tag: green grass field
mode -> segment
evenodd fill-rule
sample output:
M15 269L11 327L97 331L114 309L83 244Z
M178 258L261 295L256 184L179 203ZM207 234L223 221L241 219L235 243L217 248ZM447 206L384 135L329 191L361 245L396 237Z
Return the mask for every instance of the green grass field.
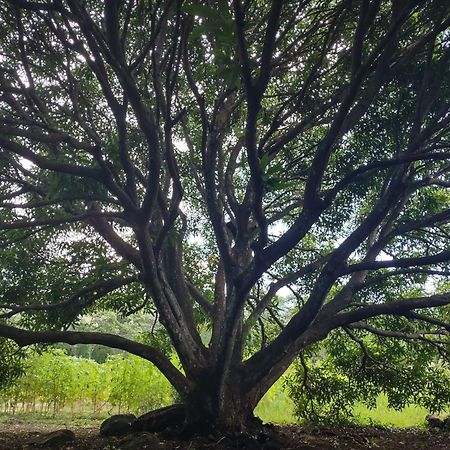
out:
M355 406L354 413L358 423L365 425L376 425L402 427L422 427L426 425L425 416L430 413L425 408L415 405L410 405L399 411L389 408L386 396L379 396L377 399L377 407L372 410L361 404Z
M374 409L369 409L365 406L361 404L357 404L354 409L354 420L356 424L363 425L391 426L396 427L425 427L425 418L428 412L425 408L413 405L408 406L401 411L397 411L388 407L387 397L381 396L377 399L377 407ZM256 414L265 422L271 422L281 424L297 423L294 413L294 404L287 394L282 390L281 386L276 384L266 395L261 401L256 410Z

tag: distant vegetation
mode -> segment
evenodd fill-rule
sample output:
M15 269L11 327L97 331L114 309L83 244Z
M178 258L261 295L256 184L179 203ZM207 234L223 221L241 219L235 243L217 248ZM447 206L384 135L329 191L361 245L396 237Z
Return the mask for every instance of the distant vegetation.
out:
M427 413L442 413L450 407L450 365L447 359L437 359L432 348L421 342L406 342L383 336L375 336L368 332L355 335L351 329L333 331L332 338L310 347L308 352L302 352L291 367L286 384L291 398L295 405L295 415L301 419L315 423L340 423L358 420L368 424L372 418L375 422L394 423L400 426L411 424L409 420L405 424L399 416L395 421L387 411L388 407L393 414L408 407L420 407L421 415L420 424ZM389 415L388 420L382 415L371 413L378 409Z
M158 407L170 404L174 399L174 391L163 375L148 361L132 356L110 355L103 364L90 359L66 355L66 351L53 349L30 357L26 363L26 374L15 383L3 389L0 388L0 401L4 413L19 413L28 412L55 415L67 410L100 415L115 412L133 412L139 414Z

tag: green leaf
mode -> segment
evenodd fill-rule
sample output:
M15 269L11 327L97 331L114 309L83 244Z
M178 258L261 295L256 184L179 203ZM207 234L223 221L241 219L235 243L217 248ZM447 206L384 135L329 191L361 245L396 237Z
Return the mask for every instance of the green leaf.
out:
M208 6L199 4L194 4L190 3L192 4L187 4L183 5L182 10L187 13L192 15L209 19L216 20L220 22L223 21L223 17L220 12Z
M265 173L266 171L266 169L269 163L269 155L268 153L264 153L260 159L260 168L262 173Z

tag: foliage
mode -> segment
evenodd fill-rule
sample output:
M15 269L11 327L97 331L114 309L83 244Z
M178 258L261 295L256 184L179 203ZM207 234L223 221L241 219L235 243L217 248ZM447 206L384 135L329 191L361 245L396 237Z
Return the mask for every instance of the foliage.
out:
M154 318L147 314L142 312L129 316L125 316L108 309L95 311L90 314L80 318L72 328L78 331L91 331L107 333L113 333L124 337L142 342L142 341L156 343L160 349L164 349L164 345L168 346L160 336L166 336L160 326ZM103 363L110 355L121 353L120 350L94 344L76 345L59 344L58 348L62 348L70 355L76 356L88 359L92 359L99 363Z
M106 367L110 374L111 379L110 384L111 384L108 401L112 406L117 406L119 410L127 410L143 414L141 413L170 404L173 400L174 396L173 390L167 380L146 362L139 358L133 356L126 358L120 355L117 355L108 359Z
M0 386L6 387L22 375L24 370L23 363L25 356L24 352L19 349L16 345L10 341L2 338L0 338Z
M94 415L102 411L115 409L119 412L132 412L139 415L153 408L165 406L173 401L174 392L167 380L149 363L139 358L131 356L127 358L121 355L112 355L104 363L100 364L93 360L68 355L62 350L54 349L31 355L26 359L25 373L9 385L2 385L0 392L0 400L10 412L29 411L57 414L64 408L73 408L81 403L86 411L90 407Z
M331 337L323 343L301 354L286 382L289 393L295 404L295 412L298 418L314 422L337 423L354 420L355 405L358 404L374 410L377 406L377 400L382 395L386 397L387 407L399 411L410 405L420 405L432 413L446 411L450 404L450 365L444 361L439 361L431 348L423 343L407 343L387 337L375 336L363 331L356 330L334 331Z

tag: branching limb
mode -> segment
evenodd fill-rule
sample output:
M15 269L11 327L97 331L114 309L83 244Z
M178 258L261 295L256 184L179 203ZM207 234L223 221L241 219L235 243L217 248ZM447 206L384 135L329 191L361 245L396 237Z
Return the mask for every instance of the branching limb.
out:
M243 332L244 337L248 334L255 321L259 318L281 288L289 284L294 282L301 277L312 273L325 264L329 256L325 256L318 259L312 263L303 267L292 273L272 283L267 292L257 303L251 314L247 319L244 325Z
M186 283L190 293L193 298L199 305L207 314L211 315L213 310L213 306L210 302L192 282L186 279Z
M77 303L79 299L89 295L89 298L85 301L79 303L81 308L91 305L94 301L119 288L138 281L138 276L131 276L123 279L112 279L98 282L81 289L72 295L66 300L57 303L45 304L41 303L37 304L30 304L11 308L11 305L4 305L0 304L0 309L9 309L9 311L0 315L0 319L5 319L26 311L47 311L66 307Z
M436 264L450 262L450 251L443 251L429 256L415 257L409 258L403 258L381 261L371 261L354 264L350 264L343 272L347 274L367 270L374 270L386 268L405 268L415 266L423 266Z
M97 219L110 220L119 219L123 217L121 213L88 211L81 214L58 218L27 220L11 222L0 222L0 230L7 230L30 229L37 227L50 226L55 227L59 225L67 224L77 222L86 222Z
M404 316L408 318L411 318L415 320L421 321L435 325L441 327L450 332L450 322L446 322L432 317L430 317L424 314L418 313L414 311L410 311L404 314Z
M60 331L31 331L2 324L0 324L0 336L14 340L20 347L41 343L66 343L71 345L80 344L97 344L107 346L107 347L120 349L141 357L153 363L167 378L181 396L187 395L189 387L189 382L164 354L157 349L119 336L105 333L90 332Z
M381 315L404 315L416 309L422 309L450 305L450 293L444 293L424 297L410 298L389 303L379 304L364 306L353 311L337 314L334 318L329 321L333 328L340 326L349 325L356 322Z
M407 332L384 330L377 328L366 323L360 322L355 322L347 326L352 329L359 329L369 331L370 333L378 335L383 337L387 337L403 339L410 340L423 340L442 343L442 341L437 341L433 339L427 339L427 336L450 336L450 332L444 329L440 330L421 330L409 333Z

